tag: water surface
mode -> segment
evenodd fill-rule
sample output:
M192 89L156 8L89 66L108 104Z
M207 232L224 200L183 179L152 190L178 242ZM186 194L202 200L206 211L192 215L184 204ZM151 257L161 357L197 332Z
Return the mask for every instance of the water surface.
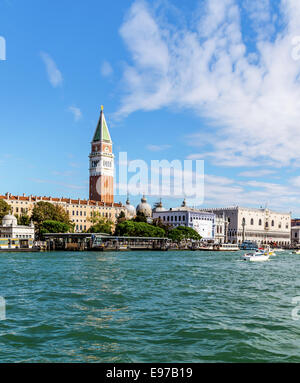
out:
M240 253L170 252L138 252L96 253L92 252L12 253L0 253L0 295L6 299L6 320L0 322L0 362L300 362L300 322L292 319L292 297L300 295L300 280L297 273L300 268L300 256L283 253L266 263L248 263L240 260Z

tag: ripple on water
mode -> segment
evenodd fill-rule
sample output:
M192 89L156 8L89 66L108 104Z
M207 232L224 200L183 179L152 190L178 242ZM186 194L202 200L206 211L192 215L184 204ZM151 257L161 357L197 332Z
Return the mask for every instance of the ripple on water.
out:
M262 265L240 262L240 254L208 254L193 252L131 252L125 253L90 253L0 254L0 294L7 300L7 319L0 322L0 362L205 362L299 362L300 323L291 319L292 297L300 295L300 290L297 273L300 259L283 254Z

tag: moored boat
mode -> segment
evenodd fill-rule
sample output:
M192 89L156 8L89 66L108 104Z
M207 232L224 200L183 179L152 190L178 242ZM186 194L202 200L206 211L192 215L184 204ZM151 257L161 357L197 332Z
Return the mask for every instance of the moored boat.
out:
M240 250L237 244L222 244L220 245L218 250L221 251L238 251Z
M258 248L257 243L253 241L247 240L246 240L240 245L240 249L243 250L257 250Z

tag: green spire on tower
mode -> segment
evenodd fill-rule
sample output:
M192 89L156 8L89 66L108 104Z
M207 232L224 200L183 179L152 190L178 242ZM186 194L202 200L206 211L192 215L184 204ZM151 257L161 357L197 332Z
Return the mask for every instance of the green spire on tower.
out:
M94 142L101 141L105 141L111 143L113 143L112 142L108 128L105 118L103 110L103 106L101 106L101 111L100 116L94 136L93 141Z

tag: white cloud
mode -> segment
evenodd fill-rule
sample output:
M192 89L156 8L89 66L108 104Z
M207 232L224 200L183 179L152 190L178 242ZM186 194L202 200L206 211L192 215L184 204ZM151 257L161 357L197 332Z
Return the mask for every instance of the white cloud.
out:
M78 122L82 117L82 113L80 109L80 108L74 106L70 106L68 109L73 115L75 123L76 122Z
M275 171L273 170L267 170L261 169L263 170L246 171L239 173L239 176L243 177L254 178L258 178L271 175L275 173Z
M105 77L110 77L113 73L113 69L111 65L108 61L104 61L101 66L100 71L102 76Z
M208 207L219 207L242 206L259 207L267 205L270 208L278 211L291 212L291 206L297 206L298 204L298 188L297 190L290 181L287 185L282 185L277 183L252 181L244 182L240 182L235 180L211 175L205 175L205 194L204 205ZM295 207L293 210L293 214L300 214L300 207ZM197 204L197 200L193 203ZM295 183L300 182L300 179Z
M63 81L63 77L56 64L49 54L45 53L46 52L41 52L40 54L43 61L46 67L46 69L49 81L53 87L57 87L61 85Z
M68 189L79 190L84 190L87 188L84 186L80 185L70 184L62 182L50 180L47 180L35 178L30 180L36 183L43 184L52 184L61 186Z
M298 188L300 187L300 176L298 176L293 178L290 180L290 181L293 187Z
M163 151L168 149L172 146L168 145L153 145L149 144L148 146L147 144L147 149L150 151L156 152L161 151Z
M286 166L300 159L299 143L300 139L300 88L299 84L300 62L292 59L292 37L299 34L300 2L295 0L281 0L282 14L276 16L286 21L286 27L271 38L272 28L267 35L262 35L261 24L254 23L254 15L258 13L261 7L264 13L262 17L266 27L271 25L273 21L268 1L264 1L261 6L253 7L249 10L249 17L257 31L256 51L249 54L241 26L241 8L236 0L207 0L204 14L199 15L197 28L188 29L177 25L163 24L158 16L152 13L145 2L139 1L134 2L126 19L120 30L121 35L132 56L132 63L125 68L124 79L126 92L122 100L119 115L126 115L138 110L153 110L165 107L178 107L192 110L211 121L211 131L206 133L210 140L211 150L204 152L193 153L189 158L211 158L214 163L227 166Z

